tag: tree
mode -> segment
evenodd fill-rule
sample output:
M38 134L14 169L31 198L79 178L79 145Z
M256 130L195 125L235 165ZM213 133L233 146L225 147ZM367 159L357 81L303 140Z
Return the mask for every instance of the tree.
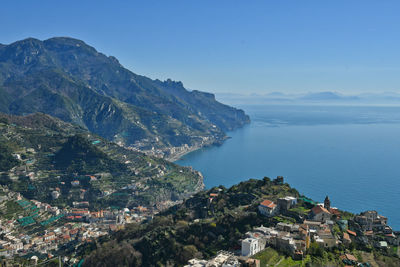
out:
M323 257L323 250L316 242L312 242L310 245L308 253L313 256L319 257Z
M198 254L198 252L197 248L193 245L188 245L184 246L181 252L181 253L180 257L182 262L186 262L191 259L195 257L196 254Z

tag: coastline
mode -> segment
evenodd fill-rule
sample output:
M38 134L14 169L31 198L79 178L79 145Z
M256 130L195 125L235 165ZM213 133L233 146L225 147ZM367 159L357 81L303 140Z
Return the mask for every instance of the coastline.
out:
M165 156L164 159L166 160L174 163L179 160L184 156L190 153L206 147L217 146L222 145L226 140L232 138L228 136L223 137L225 138L219 140L217 139L213 140L215 141L211 143L202 143L201 145L197 145L191 146L171 154L169 156Z
M179 160L184 156L190 153L205 147L207 147L207 145L202 145L204 146L196 146L190 147L186 150L184 151L180 151L166 157L165 156L165 160L169 161L174 163Z
M179 160L183 158L182 157L192 152L199 150L203 148L214 146L219 146L223 144L226 140L231 138L232 137L227 137L222 140L209 144L204 144L200 146L193 146L188 148L187 150L174 153L173 155L168 156L164 158L165 160L170 161L174 163Z

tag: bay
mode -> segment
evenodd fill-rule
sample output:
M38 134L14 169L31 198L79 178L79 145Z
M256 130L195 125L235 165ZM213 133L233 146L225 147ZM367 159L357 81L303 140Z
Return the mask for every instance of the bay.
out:
M317 201L322 201L327 194L330 198L333 206L356 213L366 210L376 210L381 214L389 217L389 224L400 231L400 214L398 204L400 200L400 107L372 106L322 106L270 105L268 106L241 106L252 119L251 124L229 133L230 138L222 145L200 149L186 155L176 163L186 166L190 166L202 172L205 184L207 188L219 185L229 186L251 178L284 176L285 181L305 195Z

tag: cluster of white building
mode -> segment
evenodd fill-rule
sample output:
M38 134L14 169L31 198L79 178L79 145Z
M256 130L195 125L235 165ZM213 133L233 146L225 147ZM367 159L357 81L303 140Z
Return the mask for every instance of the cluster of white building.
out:
M267 247L272 247L280 251L284 251L297 259L301 259L309 246L311 241L318 243L322 247L332 247L337 245L339 241L332 233L334 222L330 219L334 214L339 215L338 209L330 208L330 203L329 198L326 198L325 203L317 205L312 209L310 215L313 220L304 220L302 224L292 224L280 222L274 227L267 227L261 226L253 229L253 231L246 233L246 237L242 241L242 249L241 251L243 256L251 256L263 250ZM258 208L261 214L268 217L274 216L288 211L297 204L297 199L290 196L279 198L276 205L273 201L267 200L262 201Z
M183 266L186 267L260 267L260 262L259 260L240 257L236 256L232 253L225 251L219 251L216 256L211 259L207 260L193 259L189 260L187 265Z

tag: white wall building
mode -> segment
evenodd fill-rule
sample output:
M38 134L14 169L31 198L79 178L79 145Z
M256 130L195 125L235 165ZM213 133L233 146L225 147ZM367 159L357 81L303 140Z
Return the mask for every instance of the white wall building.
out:
M241 249L242 255L243 256L251 256L257 253L263 249L260 245L259 243L259 239L253 238L247 238L243 240L242 241Z
M262 201L258 207L260 213L265 216L273 216L275 214L277 205L273 202L269 200L264 200L263 203Z

